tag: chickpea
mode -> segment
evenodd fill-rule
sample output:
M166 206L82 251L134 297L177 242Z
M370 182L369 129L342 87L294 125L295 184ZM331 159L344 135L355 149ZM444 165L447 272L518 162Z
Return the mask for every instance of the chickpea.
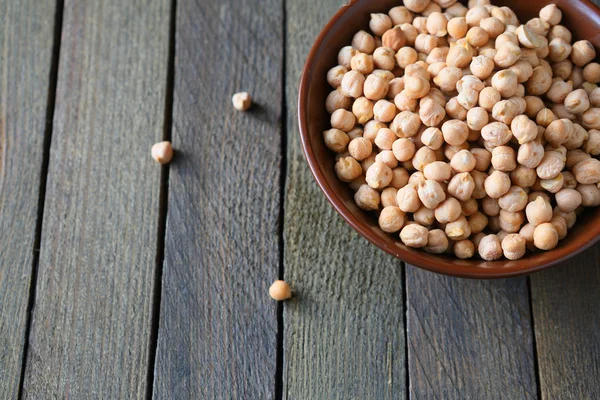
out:
M460 120L462 121L466 119L467 111L459 102L457 97L452 97L447 103L445 107L446 112L447 116L456 120Z
M404 89L400 93L395 96L394 101L395 105L399 111L408 111L415 112L417 107L417 100L409 97Z
M363 184L354 195L354 199L359 208L369 211L374 210L378 210L380 202L380 195L378 191L365 184Z
M479 92L474 90L468 89L461 91L457 97L458 102L465 110L469 110L477 105L478 101Z
M385 98L386 94L389 89L389 84L387 80L377 75L372 74L368 75L364 82L363 88L364 96L370 100L379 100ZM406 78L405 83L406 85Z
M550 250L556 247L558 243L559 237L555 227L551 223L547 222L541 224L536 227L533 234L534 244L536 248L543 250Z
M547 151L544 155L540 163L536 168L537 175L541 179L550 179L555 177L561 172L565 165L566 158L560 153L556 151Z
M482 201L482 208L485 214L486 214L491 217L493 217L498 216L501 209L500 207L497 199L489 197L485 197Z
M392 121L396 114L396 108L394 103L382 99L377 101L373 107L373 111L374 117L377 121L384 122L388 122Z
M363 87L365 84L365 77L359 72L355 70L351 70L344 74L341 84L341 89L344 96L356 98L361 97L363 93Z
M587 153L594 156L600 155L600 131L595 129L591 129L588 134L587 140L585 138L583 150Z
M344 110L339 110L335 111L332 115L332 127L333 125L333 121L335 113L344 113L347 122L348 124L351 120L353 123L357 122L360 124L364 124L373 118L373 103L365 97L360 97L355 100L352 106L352 113L350 113ZM348 114L353 114L351 119ZM351 129L355 125L352 125ZM343 130L345 129L339 128Z
M522 25L517 28L516 33L520 44L525 47L532 49L537 49L547 44L547 40L545 37L535 34L530 28L525 25Z
M481 135L484 140L493 146L501 146L509 142L512 137L512 133L506 124L499 122L492 122L483 127L481 131Z
M539 66L533 69L532 75L526 83L525 87L528 94L531 95L540 96L544 94L549 90L552 83L552 77L551 73L545 67Z
M566 96L564 100L564 105L567 110L572 113L579 114L584 112L590 108L590 102L587 93L582 89L578 89L573 91Z
M372 72L374 68L373 56L362 53L359 53L352 57L351 62L351 66L352 70L356 70L362 74L368 74Z
M572 172L579 183L584 184L594 184L600 182L600 161L594 158L588 158L578 162L578 163L573 166Z
M546 127L550 125L552 122L557 120L558 118L556 116L550 109L544 108L537 113L536 120L537 124L543 126L541 127Z
M408 183L407 185L399 189L397 195L397 202L398 206L402 211L407 212L413 212L417 211L422 204L419 198L417 190L417 186L413 183Z
M591 158L589 154L579 149L574 149L576 150L570 150L567 152L566 161L566 167L571 170L574 166L574 165L583 160Z
M480 241L478 247L478 252L481 258L487 261L491 261L496 260L501 258L503 254L503 250L499 238L495 235L491 234L483 237Z
M419 171L423 171L424 167L428 164L432 162L436 161L436 157L435 152L431 149L427 147L422 147L417 150L412 160L412 164L415 169Z
M452 37L456 39L464 38L468 30L468 25L464 17L454 17L449 20L447 24L447 33Z
M397 114L390 126L390 129L394 131L398 137L411 137L417 134L421 125L420 119L418 115L409 111L402 111L401 113Z
M488 177L485 181L484 184L485 191L489 197L496 199L500 197L508 192L511 186L511 182L509 176L503 172L499 171L493 171Z
M408 161L412 159L416 151L416 147L414 143L410 139L406 138L401 138L394 141L392 145L392 150L394 155L398 161Z
M277 301L283 301L288 299L292 297L291 289L288 283L282 280L276 280L269 288L269 293L270 297Z
M396 6L389 10L388 14L392 21L393 25L399 25L405 23L411 23L413 19L413 15L406 7L402 6Z
M502 97L507 98L514 96L516 92L518 83L516 74L510 70L501 70L496 73L492 78L492 86L499 92Z
M532 121L525 115L519 115L512 119L511 126L511 130L513 134L518 141L519 144L523 144L531 141L536 139L538 132L536 123Z
M415 171L410 175L408 183L412 183L416 185L418 185L419 182L426 180L426 179L423 172L419 171Z
M433 127L431 127L426 129L423 133L421 137L423 144L434 150L440 149L440 148L444 142L443 135L440 129Z
M450 165L454 171L459 172L469 172L473 170L476 164L476 160L473 154L468 150L461 150L452 157Z
M496 65L502 68L507 68L514 65L521 57L521 49L518 45L511 42L508 42L502 46L498 49L496 54L494 58Z
M344 95L342 91L341 86L336 89L330 92L326 99L326 109L328 113L332 113L338 109L346 109L350 108L352 102L351 98Z
M428 243L424 250L429 252L439 254L445 252L448 248L449 243L448 239L443 231L439 229L435 229L428 232Z
M555 207L554 212L554 217L559 216L565 219L567 225L567 229L571 229L574 225L576 223L577 215L575 211L568 212L564 212L562 211L557 207Z
M415 248L421 248L427 246L428 236L428 229L418 224L411 224L403 227L400 233L400 238L403 243L407 246Z
M489 12L482 6L473 6L469 5L469 9L466 15L466 21L469 26L479 26L481 20L490 16Z
M383 150L377 154L375 158L376 163L377 162L381 162L388 166L388 167L392 169L397 167L398 165L398 161L391 150Z
M451 175L451 170L450 165L444 162L439 161L435 161L430 163L425 166L423 171L424 175L428 180L432 180L442 182L450 179Z
M375 189L381 189L389 185L393 176L391 168L384 163L380 161L375 161L368 169L366 173L366 178L367 184L371 187Z
M585 128L589 129L593 129L600 130L600 108L590 108L582 114L582 124Z
M472 234L476 234L481 232L487 227L488 223L488 217L484 214L478 211L474 212L468 219L469 226Z
M583 73L583 69L578 66L574 66L571 75L567 78L572 81L575 88L579 88L580 85L584 82Z
M334 88L338 88L341 84L344 74L349 71L343 66L341 64L330 69L327 74L327 82Z
M419 33L416 27L414 26L410 23L402 23L404 24L400 24L400 27L405 36L406 41L406 45L410 46L414 46L415 40Z
M557 232L559 240L561 240L565 238L567 234L568 229L567 222L565 218L561 216L554 216L550 222L553 225Z
M338 64L342 66L348 70L351 68L351 58L359 52L351 46L345 46L339 51L338 56Z
M473 257L475 251L475 247L472 241L468 240L469 239L466 239L455 242L453 246L453 251L456 257L463 259L467 259Z
M523 224L524 218L523 212L512 212L501 209L500 211L499 220L500 228L504 231L508 233L515 233L519 231L522 224Z
M376 154L374 151L373 153L363 160L362 160L361 164L363 171L364 174L367 174L366 173L371 166L376 162ZM366 184L366 179L365 182Z
M437 181L431 180L420 181L418 187L418 192L419 198L424 206L430 209L435 209L439 204L445 200L446 196L442 187Z
M336 162L335 167L335 171L339 179L345 182L350 182L356 179L362 175L362 169L360 164L354 158L350 157L342 157Z
M563 189L575 189L578 183L575 178L573 174L569 171L565 171L561 173L563 177Z
M396 96L404 90L404 81L403 77L399 77L401 78L394 78L389 82L388 87L388 93L386 94L386 98L394 100Z
M439 73L433 80L436 85L443 91L450 92L455 90L457 81L462 78L462 70L459 68L451 66L442 69Z
M441 129L444 139L448 144L453 145L460 145L465 142L467 138L469 133L467 124L462 121L456 119L447 121L443 124Z
M383 128L379 130L375 139L375 143L380 149L389 150L393 149L393 144L398 138L394 132L387 128Z
M349 139L346 133L341 130L335 128L323 132L324 141L326 146L331 150L337 153L341 153L345 152L349 142Z
M459 200L464 201L468 200L471 196L475 187L474 181L471 175L467 172L462 172L454 175L448 184L448 189L447 187L448 194L454 197Z
M566 60L569 56L571 54L572 48L570 44L566 42L561 38L555 38L550 41L548 45L549 49L548 59L553 62L560 62Z
M348 151L351 156L357 160L361 161L365 159L371 155L372 151L372 142L364 137L360 137L353 139L349 142L348 147Z
M376 46L374 37L368 33L362 30L355 34L352 40L352 47L358 51L364 53L368 54L372 54Z
M480 93L478 101L479 101L479 105L487 111L492 111L494 105L501 100L501 96L498 90L492 87L485 87Z
M388 233L392 233L400 231L403 227L405 223L405 213L401 211L398 207L394 206L389 206L383 208L379 216L378 222L380 227L383 231Z
M432 225L435 221L434 210L428 208L422 205L413 215L413 220L419 224L427 227Z
M575 130L574 125L570 120L566 119L562 119L553 121L549 124L544 133L545 139L553 146L559 146L567 141L573 135Z
M382 191L380 196L381 202L382 207L395 206L397 206L396 198L398 189L390 186L391 187L387 187Z
M382 13L371 13L370 18L369 27L374 34L378 36L382 36L387 30L392 28L392 22L391 18L387 15Z
M526 110L525 112L528 117L532 119L535 119L539 112L543 109L545 109L544 103L542 99L536 96L525 96L524 98L526 102Z
M464 216L468 217L472 215L478 211L479 207L478 203L476 199L472 197L473 198L467 199L469 200L459 202L461 205L462 212Z
M395 26L384 33L381 38L382 46L390 49L396 52L400 49L407 44L407 40L406 33L400 26Z
M596 56L596 52L594 46L587 40L581 40L576 42L572 45L572 49L571 58L574 64L580 67L584 66L593 60Z
M494 60L484 55L480 55L472 58L470 65L470 68L473 74L479 78L484 79L490 76L494 69L495 65Z
M469 145L466 141L462 144L457 146L453 146L448 144L445 145L443 151L443 155L442 160L443 160L445 156L445 159L451 160L454 155L460 151L465 149L469 149Z
M519 24L518 19L516 15L511 8L505 6L503 7L493 7L490 12L492 16L499 19L503 23L508 26L515 26Z
M482 107L473 107L468 111L466 116L467 124L469 128L476 131L480 131L484 126L488 124L489 118L487 111Z
M364 125L363 135L362 136L372 142L374 142L374 141L379 130L388 126L385 124L375 120L371 120Z
M455 240L463 240L468 238L471 234L471 230L469 224L464 216L460 216L460 217L453 221L447 223L445 228L445 232L448 238Z
M428 93L430 88L429 81L423 78L415 76L405 76L404 79L405 87L404 91L406 95L410 98L414 99L418 99L424 97Z
M501 244L503 251L505 257L510 260L516 260L521 258L525 255L527 241L523 235L514 233L510 233L505 236Z
M539 13L540 18L545 21L550 25L554 26L560 23L562 17L562 13L558 7L554 4L549 4L541 9Z
M467 41L474 47L478 47L482 46L488 42L489 36L487 32L482 28L478 26L473 26L475 27L470 28L466 36Z
M552 102L557 103L561 103L573 89L573 85L571 81L566 82L556 78L552 84L546 95Z
M585 207L595 207L600 205L600 189L594 184L580 184L576 186L576 190L580 193L582 197L582 201L581 205Z
M422 102L419 110L419 114L420 118L424 125L429 127L433 127L439 125L444 118L446 114L446 110L435 101L431 99L427 99L423 102Z
M537 175L535 169L526 167L527 166L519 165L511 172L511 176L510 174L512 184L518 186L522 188L528 188L534 185L535 181L536 183Z
M407 185L409 179L409 175L406 169L399 167L397 168L393 168L392 171L393 175L392 180L389 185L394 188L399 189Z
M490 39L494 39L504 32L505 26L500 20L494 17L487 17L489 18L484 18L480 20L479 26L484 30L485 30L488 35Z
M550 197L547 193L539 191L533 191L535 192L530 192L528 196L528 201L530 202L534 201L539 197L540 197L548 203L550 203Z
M594 62L587 64L583 69L583 76L586 81L595 84L600 83L600 64L595 62Z
M462 4L458 2L454 2L452 0L448 1L444 1L446 4L451 3L454 3L444 7L446 7L445 13L450 16L455 17L464 17L466 14L468 10L469 9Z
M551 220L553 213L552 208L549 202L542 197L537 197L534 201L530 202L526 207L525 212L529 223L535 226L548 222Z
M439 205L434 211L435 218L438 222L443 223L448 223L454 221L460 217L461 213L461 208L460 204L454 197L449 197L441 203Z
M410 47L401 47L397 52L395 57L397 62L400 67L404 69L409 65L414 64L418 60L418 56L417 52L414 48Z
M528 198L527 193L521 188L517 186L511 186L508 192L499 198L498 201L500 208L509 212L517 212L523 210L527 206Z
M568 212L574 211L581 205L582 201L582 196L577 190L573 189L562 189L556 193L555 197L558 207L561 211Z
M506 172L511 171L515 169L517 164L516 159L516 153L511 147L507 146L497 146L492 151L492 157L491 162L495 170Z
M573 69L573 65L571 59L568 59L552 64L552 70L554 76L563 80L567 80L571 74Z
M599 107L600 107L600 87L593 89L592 92L588 95L591 105L596 108Z
M467 41L466 45L461 45L457 44L450 48L446 61L446 64L450 67L464 68L469 65L472 60L473 56L471 46Z
M475 148L470 150L475 158L475 165L474 169L478 171L486 171L490 165L491 159L491 154L488 150L480 148Z

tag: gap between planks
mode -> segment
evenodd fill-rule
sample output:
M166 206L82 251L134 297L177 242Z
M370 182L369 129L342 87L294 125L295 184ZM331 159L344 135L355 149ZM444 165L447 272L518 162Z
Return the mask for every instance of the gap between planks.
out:
M37 282L37 276L40 253L40 249L48 172L55 106L61 43L63 22L64 0L57 0L54 18L54 29L52 43L52 55L47 100L46 117L46 125L44 133L43 152L38 195L38 208L33 253L33 260L29 287L29 291L27 309L27 322L23 340L24 344L22 361L17 398L20 400L23 396L23 387L29 348L29 339L32 321L32 311L35 303Z

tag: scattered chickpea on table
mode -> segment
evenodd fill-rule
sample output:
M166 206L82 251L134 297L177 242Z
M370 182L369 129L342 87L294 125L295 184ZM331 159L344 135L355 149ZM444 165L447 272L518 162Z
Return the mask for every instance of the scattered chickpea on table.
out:
M487 0L470 0L467 7L454 0L405 0L403 6L394 7L387 13L372 13L368 29L357 32L349 45L339 50L337 64L328 71L326 78L332 89L324 105L330 114L330 129L323 132L324 144L336 154L335 173L353 189L355 203L364 210L377 213L379 226L385 232L397 235L404 245L436 254L450 253L463 260L477 256L484 260L519 259L529 251L551 250L566 236L585 207L600 206L600 142L600 68L593 45L588 40L577 40L567 28L561 25L562 13L556 5L550 4L541 9L538 17L522 23L510 8L494 6Z

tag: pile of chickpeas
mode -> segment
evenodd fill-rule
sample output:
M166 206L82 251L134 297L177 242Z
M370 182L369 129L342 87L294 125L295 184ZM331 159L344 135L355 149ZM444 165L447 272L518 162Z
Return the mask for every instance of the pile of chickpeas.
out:
M326 146L336 153L335 171L338 177L352 188L356 204L362 209L377 212L379 225L383 231L398 235L404 245L434 253L452 253L463 260L477 255L485 260L519 259L528 251L553 249L574 225L583 208L600 206L600 161L594 157L600 155L600 65L593 61L597 52L588 40L573 41L572 33L561 24L562 13L553 3L541 9L538 17L521 24L511 8L491 5L488 0L470 0L467 8L454 0L404 0L404 6L393 7L388 13L371 14L369 32L361 30L354 35L352 44L339 50L338 64L327 72L327 81L333 88L326 100L326 107L331 116L331 129L322 132Z

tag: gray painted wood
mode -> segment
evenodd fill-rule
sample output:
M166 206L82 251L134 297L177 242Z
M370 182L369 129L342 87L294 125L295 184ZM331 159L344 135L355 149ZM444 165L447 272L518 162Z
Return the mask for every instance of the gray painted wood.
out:
M600 399L600 314L598 310L600 302L600 245L596 245L584 253L561 265L531 276L532 300L542 398L547 399Z
M167 231L154 390L154 398L259 399L274 398L276 366L277 332L276 304L268 295L268 286L278 275L280 252L279 248L281 148L281 114L283 45L282 4L281 0L213 0L207 1L177 0L173 142L179 151L170 171ZM255 106L247 112L235 111L230 97L238 91L248 91L254 99Z
M24 398L142 398L147 390L147 364L149 360L154 279L156 265L161 167L150 158L151 145L162 138L168 60L170 0L79 2L67 0L65 4L53 134L52 138L36 295L24 384Z
M0 229L1 235L0 247L0 398L16 398L22 369L27 319L27 309L33 268L39 193L41 178L49 91L54 27L55 1L19 0L0 1L0 99Z
M304 159L299 140L296 112L297 87L302 67L311 45L321 29L342 3L338 0L319 1L311 0L286 1L287 15L287 34L286 101L288 112L288 162L286 184L284 234L285 245L284 272L286 280L292 285L296 298L284 305L284 368L283 397L289 399L393 399L404 398L406 392L402 270L400 262L374 247L352 230L333 209L319 190Z
M409 266L406 279L408 307L408 349L410 392L411 399L486 399L490 398L527 399L537 399L537 391L534 362L533 337L526 278L516 278L504 280L471 280L449 277L432 273Z

